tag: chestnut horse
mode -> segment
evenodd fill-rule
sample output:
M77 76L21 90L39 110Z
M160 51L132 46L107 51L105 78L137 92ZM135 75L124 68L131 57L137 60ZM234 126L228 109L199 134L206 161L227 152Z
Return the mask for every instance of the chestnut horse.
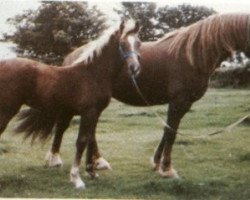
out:
M31 137L32 141L38 138L45 140L51 135L53 127L55 126L56 135L62 135L69 125L71 120L74 115L80 115L81 119L78 137L76 143L76 152L74 162L72 166L70 174L71 180L77 188L84 188L85 185L80 176L79 169L82 155L86 146L91 144L95 139L95 131L99 116L105 107L109 104L112 92L112 85L121 68L124 64L129 68L129 72L135 74L139 72L140 66L138 60L138 41L137 33L139 29L138 23L130 22L125 23L123 21L117 29L109 29L103 36L87 45L88 47L73 64L62 67L55 67L47 65L27 59L19 58L0 61L0 131L2 133L10 120L19 110L22 105L25 104L32 108L21 111L19 116L20 120L20 124L17 128L17 133L25 132L27 137ZM92 163L92 152L88 151L86 159L88 163L87 171L94 177L95 174Z
M190 108L192 104L203 96L208 86L209 78L215 69L219 67L221 62L232 54L233 51L240 50L246 53L246 55L250 55L250 35L249 31L250 27L249 15L243 14L224 14L220 15L214 15L188 26L169 33L157 41L142 43L140 49L141 58L140 62L141 66L141 72L136 81L145 99L152 105L169 104L166 125L162 138L156 150L153 160L153 167L164 177L178 177L178 176L172 165L171 158L171 153L180 121ZM118 75L112 87L112 96L118 100L127 104L135 106L149 106L140 95L134 86L130 76L128 74L126 68L123 68ZM93 158L100 158L96 164L96 168L109 168L109 163L101 157L95 140L92 147L89 144L88 148L92 149L93 154ZM77 50L64 59L68 64L69 57L71 62L79 57ZM58 157L59 149L54 149L57 154Z

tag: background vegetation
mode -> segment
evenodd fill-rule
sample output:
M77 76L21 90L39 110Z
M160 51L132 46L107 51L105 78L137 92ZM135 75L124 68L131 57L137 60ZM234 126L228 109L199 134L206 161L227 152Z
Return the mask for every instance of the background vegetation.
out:
M97 7L90 7L87 2L51 2L47 1L42 3L38 10L29 10L8 20L11 23L16 27L16 32L5 34L5 40L11 41L16 44L16 53L20 56L35 59L50 64L61 65L64 57L76 48L83 45L92 40L96 39L108 25L107 24L108 19L105 16ZM145 2L122 2L123 8L115 11L122 18L132 18L138 20L142 26L139 34L141 41L154 41L161 37L165 34L178 28L189 25L195 22L205 18L215 13L213 9L201 6L193 6L185 4L174 7L165 6L159 8L155 3ZM231 67L237 62L246 69L237 69L232 70L227 68L217 71L212 78L211 86L216 87L244 87L250 85L249 71L245 63L242 63L243 59L239 51L234 58L229 58L229 66Z
M75 48L80 46L96 38L107 26L105 25L108 20L100 10L95 7L89 7L87 2L47 2L42 2L42 3L38 10L29 10L13 18L9 19L9 22L15 25L16 31L12 34L5 34L6 40L12 41L17 44L16 52L21 56L29 57L34 59L38 59L44 62L52 64L60 64L65 56ZM188 5L181 5L177 7L168 7L168 6L157 8L155 3L147 3L123 3L123 9L115 11L123 18L131 17L140 21L141 26L140 37L142 41L156 40L157 38L161 37L166 33L179 27L188 25L216 12L212 10L204 7L195 7Z
M59 2L51 1L41 2L41 6L36 10L29 10L8 20L11 23L16 27L16 31L12 34L5 34L5 39L17 43L16 53L21 56L35 59L52 64L58 64L63 61L64 56L70 52L75 48L84 44L90 40L96 38L106 27L104 23L106 20L103 13L96 7L89 7L87 2Z

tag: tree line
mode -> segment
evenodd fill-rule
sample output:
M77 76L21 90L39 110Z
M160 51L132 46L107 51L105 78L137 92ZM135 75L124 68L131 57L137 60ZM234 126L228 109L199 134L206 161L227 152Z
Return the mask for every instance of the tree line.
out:
M16 53L20 56L25 57L34 58L49 64L60 64L65 56L76 48L88 42L97 38L103 30L107 28L106 21L108 20L102 12L96 6L90 7L87 2L61 2L47 1L41 3L40 7L36 10L28 10L23 13L7 20L16 27L16 32L4 35L5 39L13 42L17 44ZM113 10L122 18L132 18L140 21L141 27L139 35L142 41L151 41L156 40L168 32L180 27L189 25L216 12L213 9L201 6L193 6L185 4L174 7L167 6L157 7L157 4L148 2L122 2L123 8L119 10Z

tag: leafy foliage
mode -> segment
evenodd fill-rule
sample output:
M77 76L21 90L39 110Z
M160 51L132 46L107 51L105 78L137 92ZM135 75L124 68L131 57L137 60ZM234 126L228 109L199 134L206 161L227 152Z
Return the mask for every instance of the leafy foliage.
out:
M156 9L157 7L155 3L145 2L123 2L122 5L124 6L124 10L120 11L117 10L117 13L121 16L127 18L132 18L138 20L140 24L141 28L139 35L141 40L143 41L154 40L155 38L155 30L154 21L152 20L156 20Z
M166 6L161 8L159 8L157 17L160 22L160 26L166 33L166 31L170 31L174 29L179 28L183 26L187 26L198 21L207 17L213 14L215 14L215 11L206 7L202 6L192 6L187 4L183 4L176 7L170 7Z
M104 15L95 7L89 8L87 2L55 2L43 2L38 10L30 10L9 20L9 22L15 25L17 29L13 35L5 35L6 38L17 44L17 53L29 57L37 58L49 63L57 63L61 62L64 56L78 46L82 45L92 38L96 38L105 27L104 23L105 21Z
M47 1L42 3L38 10L30 10L9 20L17 29L12 35L5 35L5 38L10 40L17 44L16 52L20 55L41 60L47 63L59 64L62 60L64 56L70 52L75 48L84 44L91 39L95 39L105 27L105 21L104 14L99 11L96 7L90 8L86 2L49 2ZM122 17L131 17L139 21L141 25L140 38L143 41L149 41L156 40L161 37L166 33L182 26L186 26L190 24L206 17L214 13L214 10L204 7L194 7L186 4L175 7L171 7L167 6L163 7L157 7L156 3L144 2L122 2L124 9L115 11Z
M175 29L183 26L187 26L193 23L209 16L215 13L215 10L202 6L193 6L186 4L180 5L176 7L172 7L166 6L157 8L156 3L142 2L127 2L122 4L125 8L124 10L117 13L126 17L131 17L139 20L142 28L141 27L140 36L141 40L146 41L152 41L157 39L161 37L166 33Z

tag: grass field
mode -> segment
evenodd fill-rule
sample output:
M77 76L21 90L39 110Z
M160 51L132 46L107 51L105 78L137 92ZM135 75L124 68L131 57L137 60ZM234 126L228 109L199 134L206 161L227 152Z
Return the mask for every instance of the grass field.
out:
M24 141L18 136L13 136L12 130L16 123L12 122L1 137L0 144L0 197L53 198L94 198L173 199L250 199L250 123L244 123L236 127L230 132L226 132L213 136L206 135L227 126L250 112L250 90L210 89L202 99L194 104L191 110L183 119L180 130L183 134L178 136L173 152L174 165L182 179L176 180L161 179L158 174L152 171L149 161L162 135L162 126L158 119L152 114L152 110L157 111L165 118L166 112L166 106L157 106L149 108L139 108L124 105L114 100L107 110L103 114L98 125L97 136L103 156L111 163L113 171L100 171L98 179L92 180L85 176L84 168L81 172L82 177L87 186L86 190L76 190L69 181L69 172L75 151L75 142L78 125L78 118L74 119L64 138L61 151L64 166L59 169L49 169L43 167L45 154L50 146L50 142L43 145L30 145L29 141Z

